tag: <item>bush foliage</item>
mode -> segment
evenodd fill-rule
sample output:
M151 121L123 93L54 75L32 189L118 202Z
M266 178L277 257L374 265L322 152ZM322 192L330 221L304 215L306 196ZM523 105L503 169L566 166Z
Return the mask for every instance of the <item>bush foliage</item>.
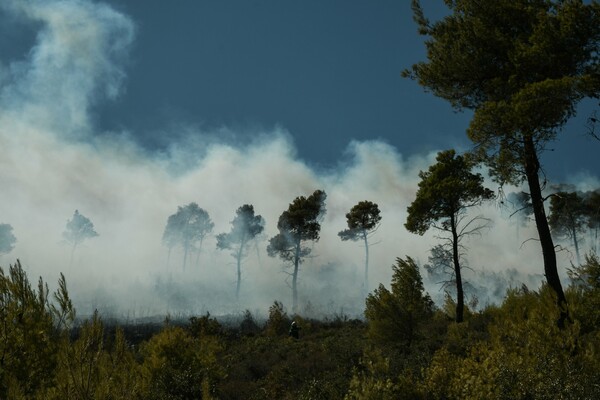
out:
M381 285L366 300L366 322L342 317L320 321L288 315L282 303L275 301L268 311L268 320L263 323L246 310L238 326L224 325L208 314L177 323L170 321L150 329L146 326L108 326L97 313L87 320L76 324L64 277L59 280L59 289L51 296L42 279L34 289L18 261L7 273L0 269L0 398L7 399L589 399L600 398L600 331L599 327L600 263L596 255L590 255L584 264L570 270L571 284L567 291L571 320L562 330L556 323L558 312L554 292L545 286L536 291L525 288L508 290L502 304L466 313L464 323L453 323L452 307L436 308L423 288L418 266L411 258L396 260L390 291ZM289 337L288 330L292 319L301 327L299 339Z

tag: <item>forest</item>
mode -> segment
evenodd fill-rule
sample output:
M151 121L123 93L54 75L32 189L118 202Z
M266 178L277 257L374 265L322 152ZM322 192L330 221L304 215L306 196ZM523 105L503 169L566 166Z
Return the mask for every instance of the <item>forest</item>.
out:
M301 280L321 234L328 208L338 207L324 186L292 199L276 221L266 221L250 202L238 205L228 230L217 233L209 212L195 202L179 205L165 219L161 240L168 265L184 272L196 266L209 236L215 234L215 252L224 252L231 260L235 278L232 304L239 306L238 314L169 315L132 321L99 312L79 316L67 273L61 273L53 291L43 277L35 282L17 257L0 269L0 399L600 399L600 258L597 253L600 218L600 188L586 190L546 181L542 156L584 99L600 98L600 2L501 0L484 4L474 0L446 1L450 14L435 22L428 20L418 0L411 1L417 29L426 39L427 59L401 72L403 77L412 80L459 111L469 110L474 114L466 132L473 145L471 151L443 150L418 175L418 185L402 221L386 221L379 204L371 199L359 199L345 212L346 226L339 226L336 240L356 242L362 252L359 283L348 290L363 301L360 315L314 312L305 300ZM469 238L485 236L494 229L490 216L479 213L490 202L506 208L518 226L534 225L536 237L521 240L534 243L541 260L520 259L521 272L536 270L542 286L518 284L489 271L476 271L468 264ZM291 302L274 299L268 309L256 311L244 307L244 273L249 255L263 251L283 266ZM436 241L425 264L409 254L399 254L386 265L374 265L372 256L379 227L385 223L418 236L433 235ZM101 236L91 219L76 209L64 228L63 241L69 248L68 272L82 267L78 251ZM0 223L0 255L13 257L19 238L9 221ZM597 114L591 114L582 130L599 147ZM368 283L374 267L390 269L391 282ZM491 291L498 291L501 301L481 301ZM276 234L266 238L265 225L276 225ZM476 275L490 286L476 287L471 279ZM427 291L426 287L441 286L441 297ZM335 274L322 274L316 280L336 280ZM568 253L569 266L558 255Z

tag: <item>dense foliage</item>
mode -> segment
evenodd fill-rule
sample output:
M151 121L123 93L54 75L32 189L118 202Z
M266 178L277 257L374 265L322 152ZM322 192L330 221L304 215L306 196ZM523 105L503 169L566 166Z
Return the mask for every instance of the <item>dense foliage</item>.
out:
M76 324L64 277L60 279L58 289L52 299L45 284L40 280L37 289L32 288L20 263L9 268L9 274L0 271L0 398L8 399L391 399L591 399L600 397L600 298L600 263L596 255L588 255L584 264L570 271L571 283L567 290L572 322L560 330L554 322L558 314L553 291L545 286L535 292L524 287L507 291L503 304L488 307L478 312L467 310L464 323L453 323L453 303L437 309L423 288L418 265L410 257L399 259L393 267L391 290L381 286L368 297L366 304L366 322L339 316L321 321L306 319L299 315L290 316L280 302L275 302L268 311L268 319L262 323L247 310L235 323L223 324L209 315L190 318L187 322L169 320L152 326L130 325L119 327L105 323L98 314ZM288 331L292 318L301 327L299 339L290 338Z

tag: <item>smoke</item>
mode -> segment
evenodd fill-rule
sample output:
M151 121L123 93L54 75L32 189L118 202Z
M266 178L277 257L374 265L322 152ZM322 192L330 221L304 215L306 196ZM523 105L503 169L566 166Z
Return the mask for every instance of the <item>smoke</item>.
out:
M11 223L18 241L12 253L0 259L4 267L19 257L33 280L39 275L52 284L63 271L80 314L91 313L94 308L134 318L166 313L233 312L246 309L263 313L275 299L290 304L291 292L283 263L266 255L267 240L276 234L277 219L295 197L323 189L328 194L320 241L314 244L312 256L302 264L299 276L300 304L316 315L344 312L359 316L364 306L362 285L364 249L360 243L342 242L336 234L346 228L345 214L359 201L368 200L378 203L383 218L370 250L370 288L389 283L395 258L407 255L426 263L430 248L439 243L431 233L421 237L405 231L406 209L415 196L419 172L432 164L436 153L406 156L382 141L350 142L337 168L319 171L297 158L291 133L280 127L256 133L254 141L241 145L219 139L220 133L176 124L166 135L178 138L165 153L148 153L128 139L130 132L98 132L93 125L93 106L99 102L115 98L123 89L128 52L134 41L136 26L128 17L103 4L84 0L4 1L0 10L9 16L39 23L36 41L24 61L2 60L0 96L0 188L0 223ZM475 270L503 271L510 268L529 273L543 270L538 243L523 241L536 236L530 223L516 235L515 224L492 205L479 211L495 221L492 229L467 241L469 265ZM185 273L181 269L181 254L175 251L167 264L167 248L160 243L167 218L181 206L193 202L206 210L215 224L214 235L206 239L199 255L194 255ZM243 278L240 302L235 301L235 263L229 252L216 250L216 233L228 232L237 207L250 203L266 222L265 233L243 262ZM70 247L61 240L65 225L76 209L91 220L100 236L86 241L76 249L73 264L69 265ZM440 286L430 285L429 291L438 291ZM235 138L235 131L225 136Z

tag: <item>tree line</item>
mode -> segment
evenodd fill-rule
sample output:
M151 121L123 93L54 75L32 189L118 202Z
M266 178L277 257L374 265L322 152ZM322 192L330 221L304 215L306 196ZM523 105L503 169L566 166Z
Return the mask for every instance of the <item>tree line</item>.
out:
M293 309L297 310L298 300L297 284L300 266L312 252L311 243L317 242L320 238L321 223L326 211L326 193L322 190L316 190L310 196L297 196L278 219L276 235L268 239L267 254L271 257L278 257L292 269L291 276L292 301ZM178 207L177 212L169 216L162 237L163 244L168 248L169 256L174 247L179 246L183 251L183 269L185 270L189 253L194 253L198 258L204 238L213 231L214 225L208 212L194 203ZM254 205L244 204L238 208L232 221L230 231L216 234L216 249L221 250L229 250L236 263L236 297L239 298L242 276L242 261L248 254L251 247L264 230L265 222L263 216L255 214ZM340 231L339 236L341 240L363 241L365 248L364 286L368 286L368 261L369 237L377 228L381 220L379 205L370 201L360 201L346 214L348 228Z

